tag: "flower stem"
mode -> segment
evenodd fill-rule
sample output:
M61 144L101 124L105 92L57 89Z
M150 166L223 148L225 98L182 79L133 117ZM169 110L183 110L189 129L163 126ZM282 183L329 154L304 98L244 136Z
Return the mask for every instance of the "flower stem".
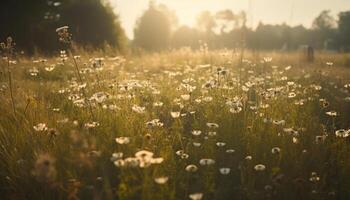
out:
M82 88L82 92L87 103L89 107L89 109L91 116L92 120L94 120L95 119L92 107L90 103L88 98L87 97L86 92L85 94L85 90L86 89ZM76 60L74 56L72 54L72 56L74 63L75 68L77 73L78 78L81 84L83 84L83 82L80 72L79 67Z
M13 93L13 89L12 78L10 66L10 60L8 56L7 59L8 77L9 87L11 100L13 112L15 116L16 114L16 109Z

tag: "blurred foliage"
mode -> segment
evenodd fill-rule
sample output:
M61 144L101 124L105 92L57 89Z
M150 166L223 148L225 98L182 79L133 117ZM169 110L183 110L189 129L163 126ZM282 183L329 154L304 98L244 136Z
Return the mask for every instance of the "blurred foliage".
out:
M180 45L194 47L196 46L193 41L198 41L200 40L206 42L210 48L218 49L223 48L240 48L244 46L246 48L258 50L294 50L304 45L308 45L318 49L336 50L340 48L338 36L342 35L346 37L347 32L341 33L337 28L337 21L330 15L329 11L324 11L314 20L312 28L308 29L301 25L295 26L290 26L286 24L279 24L273 25L260 22L256 29L249 28L245 25L247 20L245 12L241 12L236 14L229 10L222 10L213 15L210 12L206 11L200 14L198 18L198 29L191 30L191 34L188 33L189 27L183 27L173 33L173 43L177 47ZM345 21L344 29L349 26L350 23ZM187 35L191 35L191 39L185 37ZM194 34L198 38L192 38ZM350 43L343 43L345 45L350 45Z
M306 45L317 49L337 51L350 51L350 11L339 13L338 18L333 17L329 10L322 11L313 21L311 28L307 28L301 25L291 26L285 24L265 24L260 22L256 28L246 27L247 16L244 11L236 13L229 9L220 10L215 13L204 11L198 15L196 27L180 26L175 12L163 4L157 4L153 1L150 1L149 7L138 20L134 29L134 35L133 46L137 48L150 51L158 51L174 48L189 47L196 49L205 43L212 49L233 48L245 48L255 50L275 50L292 51ZM115 49L125 53L128 41L120 24L119 18L113 11L107 0L3 0L0 9L0 21L2 25L0 36L1 42L11 35L16 41L18 50L22 50L29 55L37 52L48 54L60 50L55 29L58 27L68 25L74 41L79 46L90 49L101 48Z
M152 2L150 2L149 7L140 18L137 22L134 31L134 45L143 48L143 49L152 51L165 49L169 47L170 41L171 27L171 23L172 19L168 16L170 16L166 11L165 7L161 7L157 6Z
M339 39L339 46L344 50L345 50L349 51L350 49L350 11L346 11L348 12L341 12L339 15L338 27Z
M55 1L45 0L2 0L0 10L0 19L2 26L0 33L1 41L9 36L13 37L17 43L17 47L27 53L31 54L37 51L41 53L51 53L60 49L55 31L57 27L68 25L73 36L74 41L79 45L87 47L102 47L108 44L116 48L121 51L125 50L127 40L118 18L114 13L112 8L106 1L100 0L59 0Z
M256 50L281 50L286 51L295 50L307 45L317 49L338 51L349 50L350 44L350 40L348 36L350 35L350 12L340 12L338 21L332 16L329 10L322 11L313 21L311 28L307 28L302 25L290 26L284 23L274 25L261 23L254 29L250 28L246 26L247 16L244 11L236 13L228 9L221 10L215 13L204 11L197 16L197 26L193 28L187 26L172 26L171 24L175 21L177 25L177 20L176 15L163 5L157 5L151 2L149 8L139 20L135 29L135 35L134 46L142 48L146 50L158 50L172 48L190 47L194 49L200 48L201 44L206 43L208 47L213 49L232 48L246 48Z

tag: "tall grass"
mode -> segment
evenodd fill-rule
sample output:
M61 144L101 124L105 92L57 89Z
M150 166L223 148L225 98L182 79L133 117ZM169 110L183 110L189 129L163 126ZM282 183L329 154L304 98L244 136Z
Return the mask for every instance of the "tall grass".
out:
M63 57L42 59L33 58L21 60L13 66L13 80L16 84L16 107L20 120L14 120L6 86L2 89L0 110L0 194L5 199L348 199L350 194L349 187L350 174L349 133L349 71L345 66L348 55L319 53L314 64L300 63L298 54L266 52L257 54L247 51L241 59L241 53L227 50L202 52L187 49L173 52L124 57L97 56L80 52L79 64Z

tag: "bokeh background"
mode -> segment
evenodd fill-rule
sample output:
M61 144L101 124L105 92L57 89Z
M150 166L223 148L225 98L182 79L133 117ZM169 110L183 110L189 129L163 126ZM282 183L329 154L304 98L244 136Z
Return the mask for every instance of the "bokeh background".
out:
M187 1L181 0L177 1L163 0L156 1L140 0L123 1L119 0L2 0L0 10L0 18L2 26L0 30L0 39L3 40L9 36L15 38L17 49L26 54L40 53L51 54L60 50L55 31L57 27L68 25L77 45L87 49L112 47L122 53L138 50L149 51L160 51L185 47L198 48L205 42L211 49L234 48L244 46L249 49L256 50L273 50L292 51L306 45L311 46L316 49L331 51L350 51L350 2L345 0L338 0L334 1L326 0L319 1L313 0L306 1L294 0L277 1L273 0L264 1L252 0L247 1L209 0L200 1L196 0Z

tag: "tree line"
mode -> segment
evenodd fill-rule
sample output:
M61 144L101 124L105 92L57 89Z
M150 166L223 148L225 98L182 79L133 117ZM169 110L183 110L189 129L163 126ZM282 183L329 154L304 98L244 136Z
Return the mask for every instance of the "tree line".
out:
M158 51L184 47L190 47L197 50L204 43L213 49L242 47L260 50L294 50L303 45L308 45L318 49L341 51L350 51L350 11L338 13L338 20L332 16L329 11L322 11L314 20L311 28L306 28L302 25L292 26L285 24L274 25L261 23L254 29L247 26L247 17L245 12L234 13L231 9L223 10L214 13L204 11L198 15L196 27L180 26L175 12L162 4L156 4L151 0L148 8L137 21L134 30L134 38L131 42L126 36L121 26L118 15L114 12L108 0L2 0L0 5L0 22L2 26L0 30L0 40L3 41L9 36L13 37L17 44L16 48L28 54L38 53L52 53L60 50L55 29L61 26L69 26L75 43L86 48L101 48L110 46L121 52L125 52L129 48L134 49L142 49L148 51Z
M200 48L201 42L205 43L211 48L235 48L244 46L246 48L260 50L295 50L305 45L314 47L312 48L339 51L350 51L350 11L338 13L338 21L331 15L329 10L322 11L313 21L311 28L307 28L302 25L294 26L290 26L284 23L275 25L261 23L254 29L246 26L247 17L245 12L234 13L232 10L223 10L213 13L207 11L201 12L197 19L197 26L193 28L186 26L178 26L174 21L175 12L170 10L163 5L157 5L151 2L149 7L139 19L134 30L134 39L133 43L134 47L152 51L173 48L178 48L186 46L193 48Z
M10 36L16 41L16 48L25 51L25 53L30 54L37 52L42 53L51 53L59 50L60 46L57 37L56 28L63 26L69 26L74 42L79 45L91 48L100 48L107 44L121 51L125 50L127 43L127 39L123 30L120 24L118 16L114 13L112 8L106 0L2 0L0 4L0 23L2 26L0 30L0 39L3 41Z

